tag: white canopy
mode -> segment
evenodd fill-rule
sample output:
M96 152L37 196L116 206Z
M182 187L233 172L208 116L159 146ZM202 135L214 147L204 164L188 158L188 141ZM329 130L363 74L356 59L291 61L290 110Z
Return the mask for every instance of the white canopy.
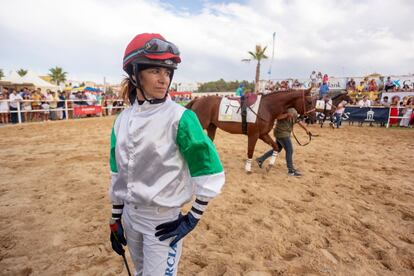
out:
M54 90L58 90L59 88L58 86L50 83L40 78L39 75L38 75L32 71L29 70L26 75L23 76L22 79L24 83L32 83L36 88L40 88L43 90L49 89Z
M25 83L20 75L15 71L10 71L9 75L3 78L2 77L2 81L5 81L10 82L14 84L21 84Z
M42 79L34 72L29 70L26 75L25 74L22 78L16 71L11 71L8 77L2 78L2 81L6 81L10 82L14 84L31 84L37 88L41 88L43 92L48 89L53 90L57 90L60 88L59 87L46 81Z

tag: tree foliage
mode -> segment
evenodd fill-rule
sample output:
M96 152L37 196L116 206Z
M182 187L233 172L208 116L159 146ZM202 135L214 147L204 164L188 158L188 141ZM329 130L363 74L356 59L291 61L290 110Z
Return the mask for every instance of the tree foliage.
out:
M263 48L262 47L261 45L256 45L255 50L255 52L250 51L248 52L254 60L257 60L256 71L255 79L255 83L258 84L260 79L260 71L261 61L268 58L265 54L265 52L267 48L267 46ZM258 87L255 87L255 89L256 91Z
M28 71L28 70L23 69L19 69L17 72L20 77L22 77L26 75Z
M66 81L66 76L67 72L64 72L62 68L57 66L53 67L55 68L51 68L49 69L50 73L48 75L52 78L50 79L58 85L61 83Z
M220 80L207 82L200 85L197 91L198 92L225 92L234 91L243 83L245 87L248 91L254 89L254 84L247 81L243 81L239 82L240 81L234 81L226 82L225 80L221 79Z

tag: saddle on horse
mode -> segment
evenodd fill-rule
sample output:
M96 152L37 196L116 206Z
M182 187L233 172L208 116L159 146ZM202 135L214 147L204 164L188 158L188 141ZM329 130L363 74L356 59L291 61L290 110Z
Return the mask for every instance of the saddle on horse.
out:
M329 101L321 100L317 100L316 105L315 107L317 111L323 111L330 110L332 109L332 105L333 105L331 98Z
M247 93L246 95L239 97L229 97L230 100L238 102L241 110L242 124L242 130L243 134L247 134L247 119L246 121L247 113L247 107L254 105L257 100L257 94L251 93Z
M257 94L251 93L247 93L247 94L241 97L228 97L229 100L236 101L239 103L240 107L242 107L242 100L244 100L244 103L246 107L249 107L255 104L257 100L258 96Z

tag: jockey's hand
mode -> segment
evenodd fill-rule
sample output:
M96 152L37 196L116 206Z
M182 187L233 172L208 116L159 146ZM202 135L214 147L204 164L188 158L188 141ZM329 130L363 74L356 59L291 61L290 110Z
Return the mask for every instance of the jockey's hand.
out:
M190 212L183 216L180 212L180 216L176 220L162 224L157 226L155 236L159 237L160 242L172 237L175 237L170 244L171 248L180 240L195 228L199 220L194 217L191 212Z
M128 245L124 235L123 225L122 227L121 219L111 219L110 222L110 230L111 228L110 239L112 247L112 248L117 254L122 255L123 255L125 251L122 247Z
M113 204L112 209L112 217L109 223L110 229L111 230L110 237L111 244L113 249L117 254L122 255L123 255L125 251L123 248L127 243L124 235L124 231L121 220L124 205L122 204Z

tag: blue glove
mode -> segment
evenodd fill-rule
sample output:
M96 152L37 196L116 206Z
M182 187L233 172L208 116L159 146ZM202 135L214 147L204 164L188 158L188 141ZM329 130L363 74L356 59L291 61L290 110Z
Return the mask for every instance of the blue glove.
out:
M111 230L110 239L112 246L113 250L118 254L120 255L124 255L125 251L122 247L127 245L127 243L124 234L123 225L122 227L121 219L113 220L112 218L110 221L110 228Z
M195 228L199 220L194 217L191 212L190 212L183 216L180 212L180 216L176 220L158 225L155 230L156 230L155 236L158 237L161 242L167 239L175 236L175 238L170 244L171 248L180 240Z
M123 244L125 247L127 243L124 234L123 225L122 227L121 219L124 205L122 204L113 204L112 209L112 217L109 223L110 228L111 230L110 239L112 246L113 250L118 254L120 255L124 255L125 251L123 248Z

